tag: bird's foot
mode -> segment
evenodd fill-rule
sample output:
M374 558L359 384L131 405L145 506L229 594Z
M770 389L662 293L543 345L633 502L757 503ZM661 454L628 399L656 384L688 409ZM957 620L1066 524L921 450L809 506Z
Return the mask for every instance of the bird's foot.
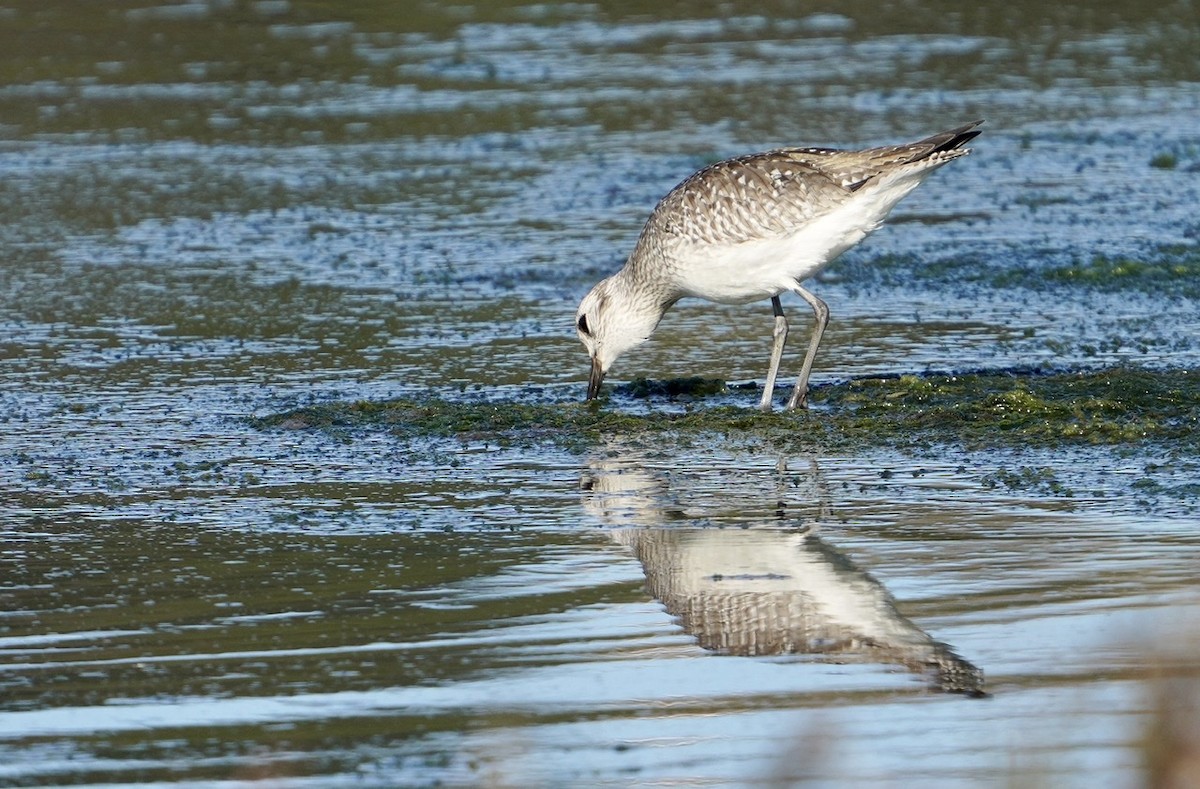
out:
M786 405L786 410L791 411L798 409L807 410L808 406L807 395L806 389L793 393Z

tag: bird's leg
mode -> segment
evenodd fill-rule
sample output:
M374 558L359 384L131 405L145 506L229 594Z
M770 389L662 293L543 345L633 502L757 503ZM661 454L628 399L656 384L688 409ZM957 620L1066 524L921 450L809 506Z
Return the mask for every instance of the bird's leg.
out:
M808 387L808 380L821 339L829 320L829 309L825 302L798 284L793 290L804 299L812 307L815 317L815 322L811 339L796 385L785 407L790 410L807 405L806 398Z
M772 408L772 396L778 373L784 347L788 333L788 323L783 311L778 295L771 298L775 321L773 333L773 345L769 368L759 409L768 413Z

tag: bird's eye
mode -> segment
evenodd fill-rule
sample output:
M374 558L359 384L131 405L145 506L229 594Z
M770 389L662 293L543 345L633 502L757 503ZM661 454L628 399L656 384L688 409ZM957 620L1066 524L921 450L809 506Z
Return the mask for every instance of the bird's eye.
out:
M577 321L577 327L579 331L586 335L590 335L590 333L587 320L586 315L580 315Z

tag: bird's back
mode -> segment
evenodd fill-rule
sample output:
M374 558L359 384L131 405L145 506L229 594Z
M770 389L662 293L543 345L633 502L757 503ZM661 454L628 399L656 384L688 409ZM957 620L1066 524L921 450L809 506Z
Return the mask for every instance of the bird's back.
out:
M912 143L859 150L845 150L813 147L780 149L728 159L701 169L678 185L659 202L647 222L630 261L631 266L651 265L664 270L672 268L669 258L692 254L698 250L730 248L749 242L770 242L790 236L820 219L857 200L864 204L863 221L867 232L876 227L894 203L920 181L927 172L969 152L961 146L978 134L977 122ZM875 188L914 177L895 199L884 200L880 217L869 211L869 193Z

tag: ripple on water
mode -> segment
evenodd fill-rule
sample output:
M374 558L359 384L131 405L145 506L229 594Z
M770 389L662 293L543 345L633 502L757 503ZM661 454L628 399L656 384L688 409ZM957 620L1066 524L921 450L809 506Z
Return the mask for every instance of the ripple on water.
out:
M937 8L842 4L837 14L797 15L769 1L757 15L711 18L694 6L200 4L114 8L48 2L1 12L0 48L12 55L7 84L0 85L0 784L272 780L282 785L745 783L778 771L782 780L977 784L1139 782L1145 726L1164 714L1146 665L1193 672L1196 466L1186 447L911 447L813 455L770 451L737 431L586 445L489 434L409 438L380 429L258 431L245 421L308 403L421 397L550 406L577 400L587 361L572 334L575 303L594 281L617 268L660 195L689 173L728 154L794 144L889 143L983 116L988 122L973 155L936 176L816 285L834 316L815 381L930 371L1112 365L1195 366L1196 296L1188 269L1196 240L1195 21L1183 6L1007 7L1005 13L942 14ZM681 303L613 378L762 380L770 312ZM931 641L983 669L990 702L931 693L937 671L831 626L814 601L836 600L925 649ZM791 580L792 621L812 621L826 652L755 657L711 651L713 631L742 644L757 610L778 611L752 584ZM703 630L705 582L763 604L724 609L726 629ZM679 414L706 404L614 397L607 408ZM726 579L720 562L755 555L776 564ZM1159 274L1103 277L1124 256ZM753 406L753 392L735 390L718 403Z

